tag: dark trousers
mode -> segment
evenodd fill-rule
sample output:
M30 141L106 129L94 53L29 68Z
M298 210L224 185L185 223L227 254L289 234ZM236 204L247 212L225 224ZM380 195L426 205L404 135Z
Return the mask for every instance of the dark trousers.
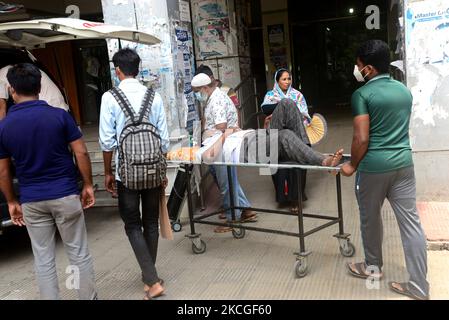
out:
M305 193L306 179L307 170L299 169L295 170L287 169L278 169L276 173L272 175L272 179L276 193L276 201L280 204L285 204L289 202L294 202L298 201L298 175L301 174L301 187L303 202L306 197ZM287 185L288 191L287 193L285 187Z
M310 141L306 133L303 121L303 117L296 105L291 99L283 99L277 106L272 115L272 118L270 124L270 129L275 129L279 130L278 134L279 144L279 156L284 161L294 161L300 164L316 165L320 166L325 158L324 155L313 150L310 146Z
M119 201L119 209L121 217L125 224L125 230L142 272L142 279L144 283L151 286L160 280L159 279L155 266L157 254L159 234L159 202L161 189L157 188L145 190L131 190L125 187L121 182L117 182ZM142 215L139 206L142 201Z

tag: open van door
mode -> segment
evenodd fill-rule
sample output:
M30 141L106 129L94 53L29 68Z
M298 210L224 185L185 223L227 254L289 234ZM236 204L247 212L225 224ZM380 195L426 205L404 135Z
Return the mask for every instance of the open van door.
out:
M160 43L159 39L148 33L136 30L132 28L110 25L102 23L70 18L53 18L49 19L42 19L2 23L0 25L0 46L18 47L30 49L34 49L43 46L47 43L70 40L97 39L115 38L150 45Z
M0 55L2 50L10 51L16 56L16 51L33 61L37 60L28 50L36 49L45 47L45 44L54 42L72 40L99 39L119 39L149 45L153 45L161 42L158 38L148 33L136 30L132 28L117 26L71 18L53 18L49 19L42 19L2 23L0 25ZM0 236L2 233L3 228L9 227L13 225L10 219L6 202L2 194L0 192ZM13 186L18 186L16 181ZM61 90L64 96L65 90Z

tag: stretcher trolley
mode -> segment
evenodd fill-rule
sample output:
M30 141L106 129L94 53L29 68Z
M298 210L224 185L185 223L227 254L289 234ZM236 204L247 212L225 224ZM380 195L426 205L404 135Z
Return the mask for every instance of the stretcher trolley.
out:
M338 233L333 236L338 240L340 253L345 257L352 257L355 253L355 248L350 239L350 234L344 233L341 184L341 176L339 167L329 167L302 165L289 163L279 164L232 163L215 162L213 165L221 165L227 167L228 177L228 181L232 181L231 176L231 167L252 167L270 169L309 170L316 170L326 172L326 174L331 171L335 172L336 192L337 216L328 216L317 214L310 214L303 212L301 174L294 175L298 178L298 213L273 209L253 208L242 208L234 206L234 187L232 183L229 183L230 202L230 209L232 213L232 220L235 221L235 209L249 209L256 212L295 216L298 218L298 232L289 232L244 225L237 222L228 222L206 221L207 218L217 215L223 210L198 216L193 214L192 189L190 183L187 183L187 196L190 226L190 234L186 235L192 242L192 251L196 254L203 254L206 250L206 244L201 238L201 234L196 233L195 228L195 224L204 224L218 226L228 226L233 228L232 233L233 237L237 239L241 239L245 237L246 230L277 234L295 237L299 239L299 252L295 252L296 258L294 270L297 277L301 278L307 275L309 269L307 257L312 253L306 250L305 243L305 237L332 226L338 224ZM304 218L312 218L326 221L323 224L310 230L304 230ZM176 162L184 169L187 176L187 181L191 180L194 164L187 162Z
M167 207L169 215L169 219L171 220L171 227L174 232L179 232L182 230L182 226L180 222L180 216L181 212L185 199L185 195L187 187L188 179L187 175L185 171L184 167L180 167L177 171L176 177L173 186L167 203Z

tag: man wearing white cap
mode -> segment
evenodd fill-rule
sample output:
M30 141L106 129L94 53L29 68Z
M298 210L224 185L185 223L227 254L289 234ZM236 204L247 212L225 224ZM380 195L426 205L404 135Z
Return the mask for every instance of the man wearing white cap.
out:
M203 73L200 73L193 78L191 83L196 99L201 102L206 104L204 112L204 130L218 130L224 132L228 129L239 130L238 123L238 118L236 109L231 99L219 89L209 76ZM225 208L230 208L229 183L227 173L227 168L224 166L213 166L215 170L220 191L223 197L223 204ZM237 171L236 167L231 167L231 177L233 182L234 198L234 205L237 207L249 208L251 206L244 193L237 179ZM253 211L244 209L243 211L235 210L236 220L243 222L255 222L256 215ZM215 232L220 233L232 231L231 227L216 227ZM226 216L228 221L232 220L231 210L226 210Z

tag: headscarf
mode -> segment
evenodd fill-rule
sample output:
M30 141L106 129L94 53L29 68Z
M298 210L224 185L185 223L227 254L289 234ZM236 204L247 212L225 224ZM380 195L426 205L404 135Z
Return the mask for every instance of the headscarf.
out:
M276 78L279 72L290 72L285 69L280 69L275 73L274 80L274 85L273 90L267 92L263 101L262 106L271 104L275 104L279 103L283 99L288 98L294 101L302 114L310 120L310 117L308 113L308 109L306 101L304 97L301 92L295 89L290 85L285 95L281 88L276 80Z

